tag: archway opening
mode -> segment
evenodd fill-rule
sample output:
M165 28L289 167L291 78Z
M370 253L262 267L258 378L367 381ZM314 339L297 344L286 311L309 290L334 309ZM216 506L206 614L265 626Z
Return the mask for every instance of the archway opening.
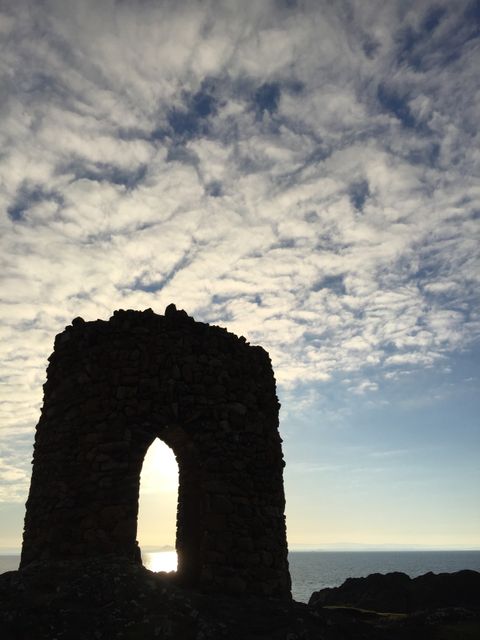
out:
M139 505L137 533L137 538L141 551L143 564L146 568L156 572L161 571L176 571L177 567L176 540L176 530L179 477L178 465L172 449L157 437L150 446L145 456L140 477Z

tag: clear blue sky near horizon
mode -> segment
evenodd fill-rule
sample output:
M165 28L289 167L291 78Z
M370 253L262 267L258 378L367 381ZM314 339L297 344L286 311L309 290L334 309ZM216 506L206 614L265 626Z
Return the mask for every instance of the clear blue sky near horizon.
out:
M271 0L257 1L154 2L147 0L0 2L0 247L2 259L0 313L0 551L19 549L35 427L39 415L46 366L55 336L76 316L108 319L117 308L164 310L171 301L199 320L223 326L270 351L277 382L284 444L288 539L291 548L480 548L480 258L480 167L479 122L480 2ZM139 542L148 546L174 544L176 465L163 447L154 446L146 460L141 489Z

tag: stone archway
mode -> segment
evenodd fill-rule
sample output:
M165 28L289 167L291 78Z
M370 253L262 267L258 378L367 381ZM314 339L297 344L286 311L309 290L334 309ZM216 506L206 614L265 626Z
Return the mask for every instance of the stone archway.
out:
M84 322L79 317L57 337L47 373L42 413L36 433L31 487L27 505L21 567L35 560L68 559L113 555L139 559L136 535L140 470L147 449L157 436L175 452L179 468L179 490L176 545L179 558L178 578L187 587L289 597L290 591L284 512L283 461L278 425L278 403L269 354L221 328L199 323L170 304L163 317L150 311L116 311L109 321Z

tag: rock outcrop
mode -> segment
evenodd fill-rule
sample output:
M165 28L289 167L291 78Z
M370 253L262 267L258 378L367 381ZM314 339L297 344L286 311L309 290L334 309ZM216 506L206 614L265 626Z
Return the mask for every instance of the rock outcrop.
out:
M440 609L446 607L458 607L480 609L480 573L468 569L451 574L447 573L438 574L428 573L412 579L404 573L396 572L385 574L372 574L364 578L349 578L338 588L326 588L313 593L309 601L309 606L314 609L326 606L347 606L379 612L402 613L413 613L418 611Z

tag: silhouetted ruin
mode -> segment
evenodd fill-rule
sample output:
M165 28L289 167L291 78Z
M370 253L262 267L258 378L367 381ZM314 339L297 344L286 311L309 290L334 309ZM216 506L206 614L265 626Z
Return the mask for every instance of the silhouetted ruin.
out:
M21 568L37 560L78 559L116 556L141 561L136 537L140 473L147 449L157 436L175 451L179 472L176 546L179 562L177 577L182 585L215 591L289 597L290 589L284 512L283 461L278 425L278 402L270 359L266 351L218 327L198 322L169 304L163 316L148 311L116 311L110 321L85 322L79 317L57 337L47 372L42 413L36 433L31 486L27 505Z

